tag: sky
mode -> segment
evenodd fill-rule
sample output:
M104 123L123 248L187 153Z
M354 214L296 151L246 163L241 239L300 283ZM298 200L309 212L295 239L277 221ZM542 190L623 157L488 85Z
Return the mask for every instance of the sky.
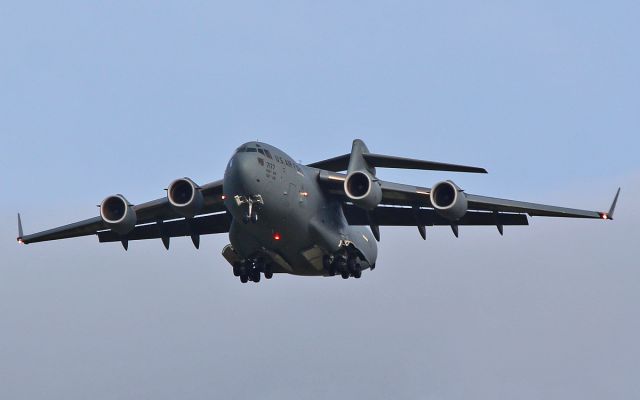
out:
M589 2L273 1L217 2L213 1L41 2L0 2L0 399L340 398L477 399L632 399L640 397L640 271L639 264L640 132L640 3L631 1ZM414 228L382 228L377 268L356 279L279 276L259 284L241 284L219 252L229 239L224 235L204 237L199 251L187 240L174 240L168 253L159 241L135 242L126 253L119 244L99 244L95 237L21 246L16 245L16 212L21 212L27 234L97 215L96 205L109 194L123 193L133 204L161 197L172 179L187 176L202 184L221 178L225 164L238 144L257 139L277 146L303 164L349 152L353 138L362 138L372 152L486 167L489 175L417 171L379 170L382 179L425 186L450 178L470 193L606 211L618 186L623 189L613 222L531 218L529 227L506 227L504 238L492 227L462 229L458 240L445 228L429 228L425 242Z

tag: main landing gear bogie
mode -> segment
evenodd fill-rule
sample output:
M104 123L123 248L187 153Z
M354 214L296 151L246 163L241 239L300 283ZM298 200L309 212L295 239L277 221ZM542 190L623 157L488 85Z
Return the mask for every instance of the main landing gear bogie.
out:
M266 262L261 258L252 260L246 260L243 262L238 262L233 264L233 272L234 276L239 277L242 283L250 281L257 283L260 282L262 273L266 279L271 279L273 276L272 268L270 263Z
M340 275L343 279L347 279L351 277L358 279L361 277L363 264L366 265L366 261L362 261L358 254L351 254L347 252L342 252L335 255L325 255L323 258L323 265L329 276L335 276L336 274Z

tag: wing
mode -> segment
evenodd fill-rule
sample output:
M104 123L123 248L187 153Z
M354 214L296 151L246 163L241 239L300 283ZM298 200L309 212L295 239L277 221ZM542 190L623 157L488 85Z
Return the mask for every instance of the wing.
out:
M343 198L345 204L343 208L348 222L353 225L394 226L470 225L495 225L499 227L506 225L528 225L527 216L567 217L576 218L613 219L613 214L620 191L619 189L608 212L576 209L519 201L495 198L464 193L468 203L468 212L458 220L452 221L442 217L436 213L430 199L430 188L407 185L379 180L382 190L382 200L379 206L373 210L368 212L349 203L349 199L344 192L344 185L345 175L324 170L319 172L318 177L319 181L326 191L332 194Z
M29 235L22 235L22 223L19 215L19 242L25 244L84 236L97 234L100 242L121 241L126 248L129 240L135 240L161 238L168 249L169 238L179 236L191 236L197 248L199 241L199 235L229 232L230 218L223 203L222 194L222 181L220 180L208 184L201 187L204 203L200 213L194 218L186 219L174 211L166 197L133 206L137 216L136 227L124 236L110 230L99 216Z

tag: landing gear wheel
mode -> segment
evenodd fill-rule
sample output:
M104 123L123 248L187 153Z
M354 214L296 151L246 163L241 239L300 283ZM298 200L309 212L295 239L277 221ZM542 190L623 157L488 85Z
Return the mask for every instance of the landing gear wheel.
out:
M323 267L326 272L327 270L327 275L330 276L334 276L335 274L335 268L332 262L331 256L329 255L324 255L322 261L323 259Z
M241 274L241 267L240 263L234 263L233 266L233 272L234 276L239 277Z
M261 275L259 270L253 270L251 274L251 280L256 283L260 282Z
M353 277L357 279L359 279L361 276L361 270L357 270L353 272Z
M240 281L243 283L247 283L248 281L248 276L244 274L240 276Z
M349 258L347 262L347 267L350 272L353 273L357 270L357 263L355 259L353 258Z
M266 279L271 279L273 275L272 266L272 264L268 262L267 262L263 264L263 268L264 276Z
M334 270L342 272L343 271L349 272L348 268L348 264L347 260L341 257L340 257L334 262L333 266Z
M349 277L349 273L347 271L343 271L341 274L342 278L344 279L348 279Z
M326 254L325 256L324 254L322 261L323 259L323 266L326 270L327 269L331 266L332 262L332 259L330 255Z

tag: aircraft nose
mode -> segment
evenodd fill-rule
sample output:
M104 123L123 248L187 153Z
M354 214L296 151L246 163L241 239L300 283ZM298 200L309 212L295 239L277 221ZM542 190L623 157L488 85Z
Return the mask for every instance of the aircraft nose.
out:
M225 177L225 188L230 188L234 193L232 194L248 194L247 190L251 184L255 179L257 161L255 155L244 153L240 153L233 156L228 165Z

